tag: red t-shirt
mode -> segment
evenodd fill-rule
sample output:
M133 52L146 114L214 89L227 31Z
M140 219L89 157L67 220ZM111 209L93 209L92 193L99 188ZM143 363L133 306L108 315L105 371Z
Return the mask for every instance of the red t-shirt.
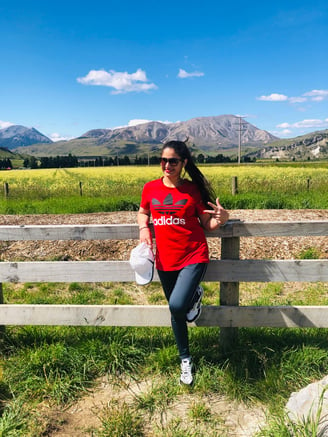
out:
M206 238L198 217L202 214L206 208L201 198L200 192L195 184L187 180L180 186L175 188L165 187L162 178L146 183L143 189L141 203L141 207L151 212L155 232L156 244L156 268L164 271L179 270L190 264L209 262L208 248Z

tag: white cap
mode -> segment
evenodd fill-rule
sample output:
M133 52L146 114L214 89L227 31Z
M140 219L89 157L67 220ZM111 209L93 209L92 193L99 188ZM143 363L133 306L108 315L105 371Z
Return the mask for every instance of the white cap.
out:
M154 269L154 256L150 247L145 242L141 243L131 251L130 260L130 264L132 268L135 272L136 283L140 285L145 285L152 281Z

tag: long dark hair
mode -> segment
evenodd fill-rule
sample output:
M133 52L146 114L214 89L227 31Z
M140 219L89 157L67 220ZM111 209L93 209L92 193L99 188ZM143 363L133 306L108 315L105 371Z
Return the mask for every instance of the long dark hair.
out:
M179 155L182 160L188 159L185 168L192 181L192 182L196 184L200 192L203 201L206 206L209 201L214 203L216 197L213 188L209 182L203 174L198 168L195 164L192 157L189 149L184 141L172 140L164 144L162 151L167 148L171 148L174 149L175 153Z

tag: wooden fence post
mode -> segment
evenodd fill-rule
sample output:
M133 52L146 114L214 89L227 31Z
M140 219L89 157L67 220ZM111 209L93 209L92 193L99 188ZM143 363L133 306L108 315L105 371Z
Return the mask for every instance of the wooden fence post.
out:
M236 176L233 176L232 179L232 195L234 195L238 194L238 181Z
M82 182L80 180L79 184L79 188L80 194L81 197L83 195Z
M220 305L239 306L239 282L220 282ZM240 259L240 237L234 237L230 238L222 238L221 243L221 259L232 259L236 260ZM227 352L231 350L236 343L238 339L238 328L220 328L220 348L223 353Z
M2 283L0 283L0 304L3 304L4 303L3 292ZM0 339L1 339L5 332L5 327L4 325L0 325Z
M6 182L4 182L4 194L5 198L8 198L9 196L9 184Z

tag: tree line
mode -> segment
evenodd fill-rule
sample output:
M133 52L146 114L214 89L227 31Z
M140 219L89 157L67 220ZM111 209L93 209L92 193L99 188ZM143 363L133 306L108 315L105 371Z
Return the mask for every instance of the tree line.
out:
M23 166L26 168L36 169L37 168L69 168L78 166L78 158L70 154L67 156L44 157L37 158L33 156L24 159Z
M9 158L5 158L5 159L0 160L0 169L12 169L12 164L10 159Z
M37 157L32 156L25 159L23 165L26 168L36 169L37 168L69 168L83 166L88 167L116 166L121 165L153 165L160 164L160 157L156 156L135 156L135 158L130 158L129 156L119 157L120 156L110 157L80 158L71 154L67 156L45 157L35 158ZM205 156L204 154L200 154L194 157L195 162L200 164L207 163L232 163L237 162L237 157L224 156L222 153L215 156ZM242 162L255 162L257 158L242 157Z

